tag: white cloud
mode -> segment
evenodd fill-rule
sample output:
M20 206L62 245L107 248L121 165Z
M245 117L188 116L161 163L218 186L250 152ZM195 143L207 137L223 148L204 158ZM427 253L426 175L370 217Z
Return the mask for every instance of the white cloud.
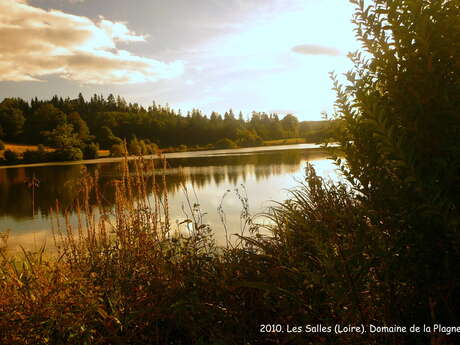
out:
M120 22L114 22L107 20L101 16L100 18L99 27L106 32L106 34L113 38L114 40L126 42L136 42L145 41L145 36L141 36L136 34L132 32L126 27L126 23Z
M125 23L119 22L113 22L102 17L97 23L85 17L68 14L61 11L53 10L48 11L31 6L24 0L1 0L0 5L0 80L25 81L39 80L47 75L56 74L64 78L90 84L120 84L152 81L179 76L183 71L183 64L179 60L172 63L166 63L149 58L134 55L127 51L116 48L116 42L141 42L145 40L145 36L139 35L129 30Z

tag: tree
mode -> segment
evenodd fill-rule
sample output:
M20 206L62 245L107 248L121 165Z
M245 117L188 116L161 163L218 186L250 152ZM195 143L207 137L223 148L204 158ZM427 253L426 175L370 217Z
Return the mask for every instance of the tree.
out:
M298 135L298 121L296 117L291 114L287 114L280 122L283 129L288 137L297 137Z
M58 161L73 161L82 160L83 158L83 154L80 148L76 147L65 147L57 150L53 153L54 159Z
M85 159L94 159L99 157L99 145L95 143L89 143L82 146L83 158Z
M121 144L123 140L130 141L135 135L139 140L140 150L143 154L153 151L148 147L146 139L163 147L183 145L204 147L212 144L222 138L228 138L235 142L243 140L237 134L246 131L251 132L251 138L241 145L254 145L262 139L266 140L295 135L297 119L291 114L284 122L289 130L284 130L281 122L275 114L255 113L250 121L245 120L241 111L237 117L231 108L223 117L216 112L212 112L209 118L198 109L194 109L186 116L182 116L181 112L172 110L169 106L159 106L154 103L147 110L136 104L127 104L125 100L119 96L109 95L106 101L102 95L94 95L88 102L80 93L77 98L73 99L54 96L49 100L40 100L36 97L31 100L30 104L18 98L8 99L4 101L17 114L22 113L25 121L21 127L21 116L2 116L10 122L4 124L0 115L0 139L10 132L15 136L8 139L14 142L26 142L32 144L43 143L54 130L63 131L65 125L71 125L80 142L79 146L82 150L92 142L98 143L102 149L109 149L114 145ZM11 129L12 125L17 125L17 129Z
M78 112L73 112L68 115L68 121L73 127L78 136L78 139L82 141L86 141L92 139L90 136L90 132L86 122L83 120Z
M10 99L5 99L0 105L0 136L2 136L6 139L12 140L16 139L18 135L22 133L23 126L25 121L25 118L21 109L16 108L14 105L14 100Z
M218 149L231 149L239 147L237 145L237 144L230 139L226 138L224 138L219 140L215 143L214 147Z
M394 310L392 323L398 318L417 318L422 322L442 321L458 323L459 271L455 266L458 259L460 196L460 145L458 140L460 132L460 42L460 2L456 0L433 1L419 0L375 0L371 6L366 7L363 0L351 0L357 7L354 19L357 38L361 41L364 51L349 54L355 68L346 74L347 84L342 86L333 74L335 90L337 94L336 115L342 129L336 136L344 151L346 164L338 160L346 177L359 193L362 202L369 209L369 220L380 228L385 260L375 257L376 276L385 276L380 289L386 290L385 303L391 305Z
M134 155L142 155L143 153L143 148L141 142L135 137L129 142L128 149L129 154Z
M275 139L279 139L283 137L283 129L279 120L278 116L275 114L274 113L271 117L271 121L269 130L270 136L270 138Z
M119 139L121 138L115 136L110 128L106 126L104 126L100 128L100 135L97 137L100 144L102 148L109 148L113 146L114 145L121 145L122 143L122 139Z
M113 157L120 157L125 155L126 151L126 150L123 143L119 143L121 144L115 144L111 146L110 151L110 155Z
M76 147L81 145L81 142L78 137L78 134L74 132L74 129L72 125L67 123L60 125L51 131L46 131L42 132L47 139L50 144L57 148L63 148Z
M39 143L46 139L46 132L50 132L59 126L65 124L67 120L66 114L51 104L47 103L41 105L36 109L28 120L26 124L26 136L29 142L35 143Z
M254 131L250 130L242 129L238 129L237 132L237 141L239 145L243 147L258 146L263 144L263 141Z

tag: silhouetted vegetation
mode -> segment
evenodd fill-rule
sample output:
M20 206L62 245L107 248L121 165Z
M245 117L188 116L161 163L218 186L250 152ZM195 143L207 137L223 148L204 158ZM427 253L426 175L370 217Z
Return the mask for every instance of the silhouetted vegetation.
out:
M17 153L11 150L5 150L3 154L4 154L4 160L10 163L14 163L18 161L19 159L19 157Z
M460 154L458 136L460 132L460 104L457 99L460 92L460 44L460 3L456 1L378 1L367 10L361 1L353 1L358 7L354 20L357 36L364 48L364 53L356 52L350 56L356 68L345 76L349 82L343 87L335 80L337 116L342 125L337 137L342 146L347 162L337 161L357 194L355 198L365 210L369 225L375 228L376 240L364 242L365 246L356 250L366 254L356 266L375 277L366 279L366 287L361 288L370 293L378 315L369 317L387 322L429 324L437 323L459 325L460 271L455 263L459 260Z

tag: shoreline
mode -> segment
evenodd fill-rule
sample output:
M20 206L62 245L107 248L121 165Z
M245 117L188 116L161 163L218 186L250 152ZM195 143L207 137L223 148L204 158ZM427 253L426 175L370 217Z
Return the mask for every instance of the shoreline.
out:
M239 148L231 149L214 149L190 151L183 151L169 152L159 155L144 155L143 158L150 159L159 159L163 158L170 159L176 159L194 157L201 157L224 156L239 154L276 151L283 150L299 150L303 149L314 150L325 150L321 144L304 143L302 144L287 144ZM114 163L122 161L126 157L102 157L93 159L74 161L57 161L34 163L29 163L5 165L0 165L0 169L31 167L54 166L61 166L85 164ZM132 160L137 158L140 156L128 156L127 159Z

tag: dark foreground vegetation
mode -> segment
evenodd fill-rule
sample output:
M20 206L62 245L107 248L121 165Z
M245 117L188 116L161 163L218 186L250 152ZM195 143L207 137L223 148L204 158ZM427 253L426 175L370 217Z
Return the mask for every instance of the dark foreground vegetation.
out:
M325 183L308 165L305 183L292 193L290 200L268 211L271 224L262 227L247 214L246 199L242 197L242 229L228 231L238 233L225 248L216 246L208 226L203 223L199 206L191 204L185 233L177 233L169 222L167 196L156 193L154 200L147 200L146 181L151 178L147 162L139 161L136 175L128 174L115 185L117 201L112 215L101 206L101 221L94 221L95 210L87 200L100 198L88 175L82 178L82 201L77 206L87 219L76 230L63 224L56 231L59 254L57 259L47 260L42 252L25 254L21 262L3 255L0 274L0 342L10 344L455 344L459 337L441 332L397 333L289 333L261 332L261 325L303 326L320 324L325 326L342 325L413 326L460 326L459 214L460 200L459 94L460 90L460 3L455 0L435 1L413 0L374 0L374 7L366 9L358 0L355 19L357 35L368 55L352 54L356 69L347 75L349 83L345 86L337 84L337 117L343 125L336 135L343 148L346 162L340 162L347 183Z

